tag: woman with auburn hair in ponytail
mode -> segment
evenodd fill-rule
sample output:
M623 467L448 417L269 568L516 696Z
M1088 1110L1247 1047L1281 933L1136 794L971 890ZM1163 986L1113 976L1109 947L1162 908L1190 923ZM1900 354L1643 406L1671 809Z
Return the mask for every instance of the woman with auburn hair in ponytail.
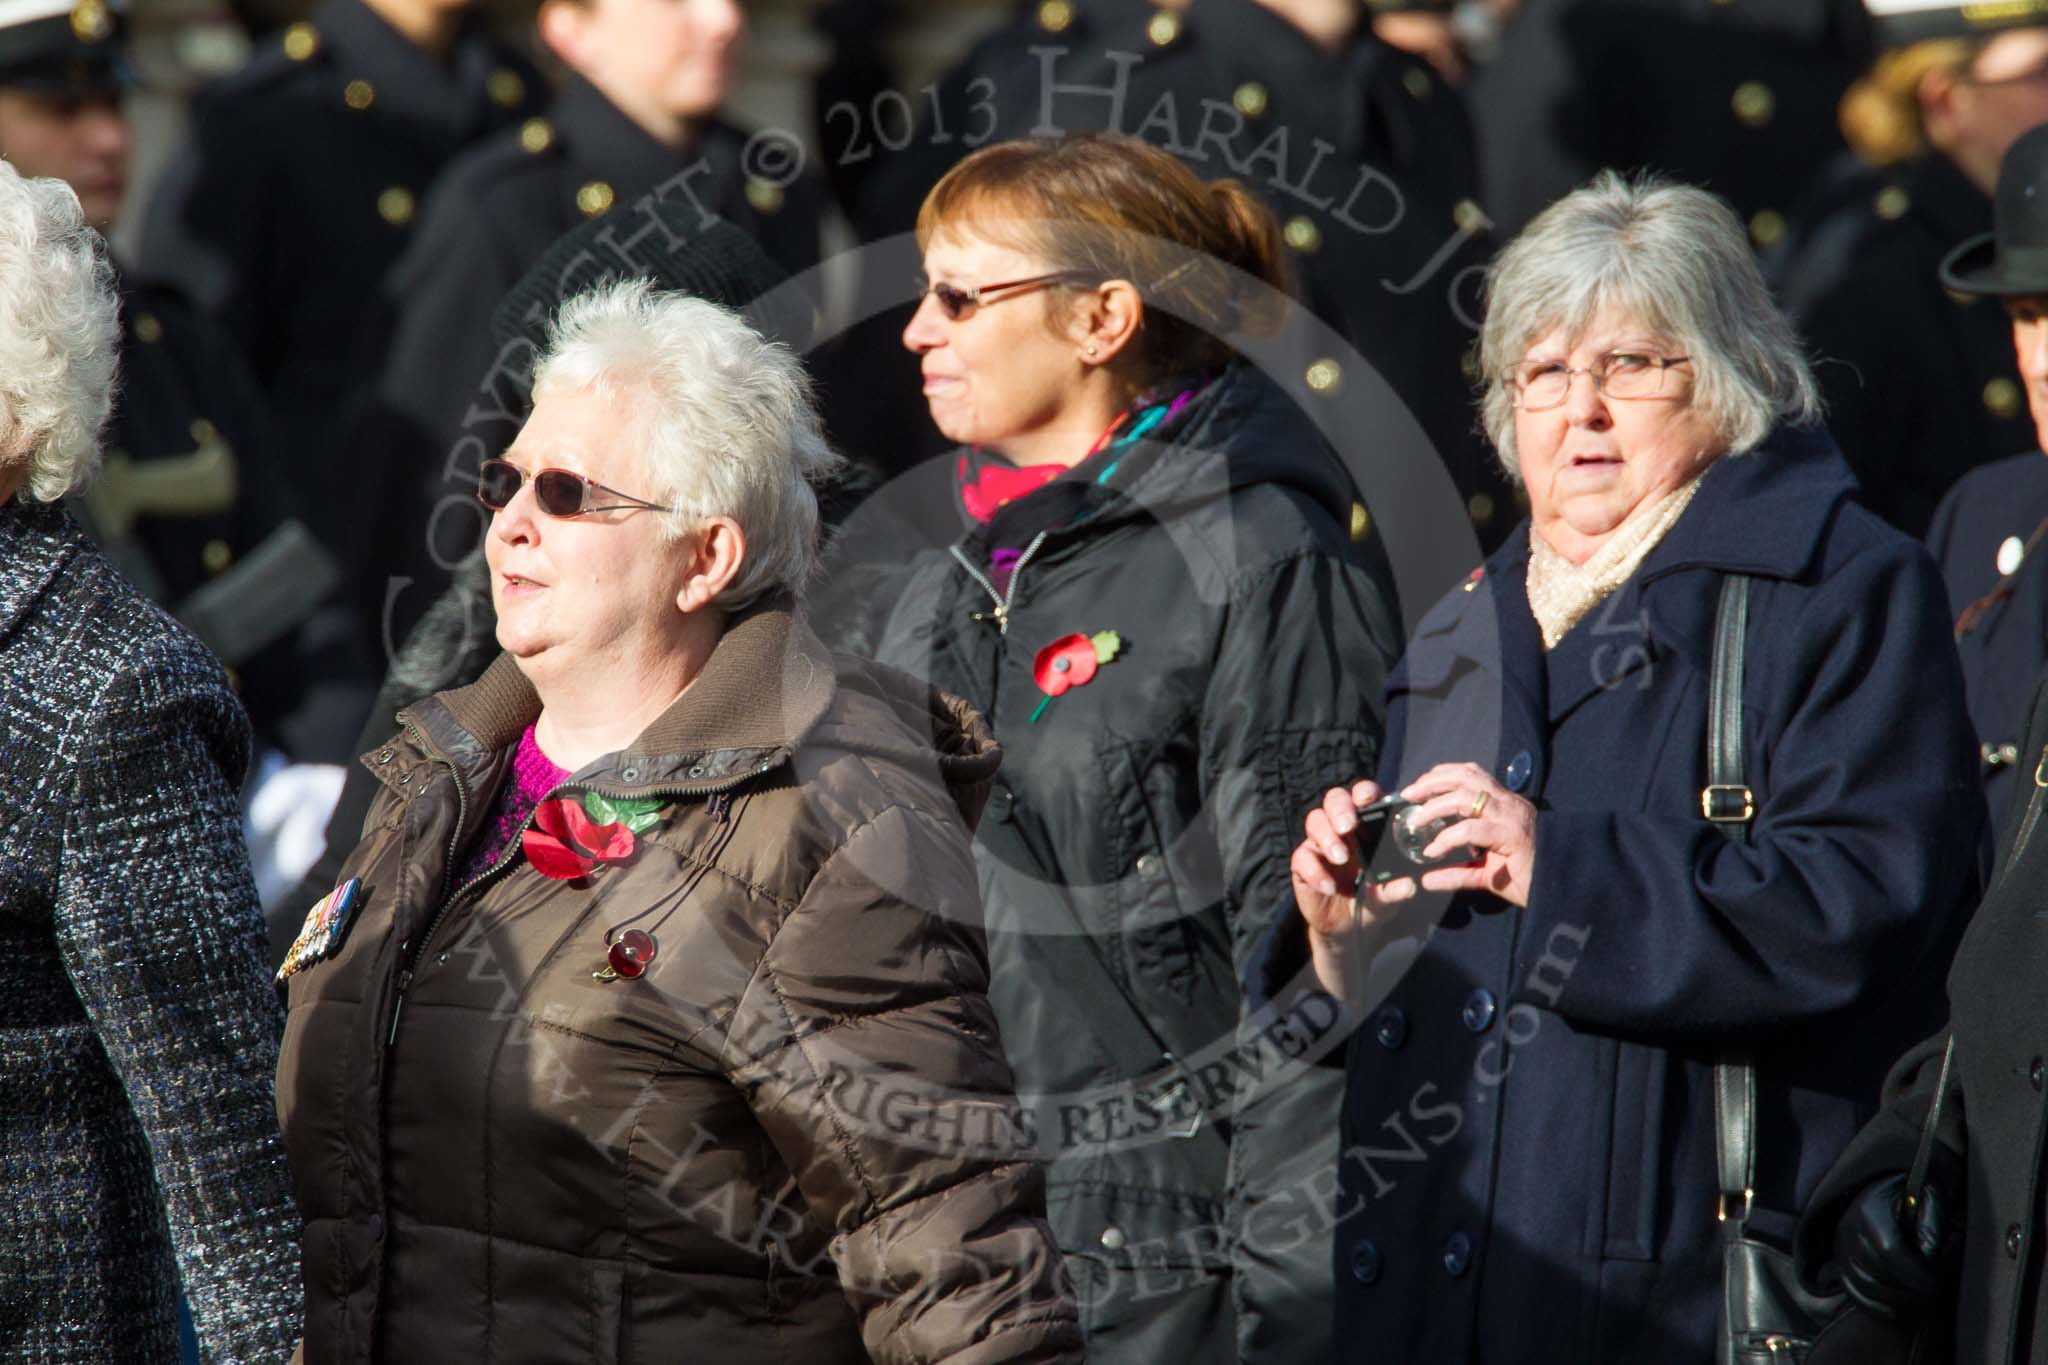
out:
M843 529L828 590L844 643L957 691L990 718L1007 755L977 841L997 1015L1039 1151L1052 1164L1048 1209L1082 1308L1093 1362L1297 1361L1321 1358L1329 1341L1330 1227L1319 1194L1335 1181L1338 1078L1312 1060L1338 1043L1335 1008L1320 994L1248 1006L1239 987L1254 946L1286 906L1295 809L1334 775L1378 754L1381 681L1397 646L1390 586L1367 561L1369 520L1335 454L1282 390L1232 350L1229 337L1273 328L1289 298L1277 223L1241 185L1205 183L1167 152L1121 137L992 144L960 163L931 190L917 224L927 283L903 342L919 356L932 419L958 447L878 496Z

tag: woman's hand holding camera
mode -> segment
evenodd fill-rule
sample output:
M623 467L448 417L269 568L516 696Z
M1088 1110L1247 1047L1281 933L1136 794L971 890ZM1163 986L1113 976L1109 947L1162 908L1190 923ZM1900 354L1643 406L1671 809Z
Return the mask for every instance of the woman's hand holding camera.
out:
M1430 769L1400 793L1407 809L1383 807L1381 789L1370 781L1330 789L1305 820L1305 837L1292 855L1290 870L1299 910L1318 939L1380 920L1387 909L1413 898L1419 889L1438 891L1485 890L1516 906L1526 906L1533 869L1536 810L1532 804L1500 786L1486 770L1473 763L1445 763ZM1416 853L1424 867L1418 874L1377 881L1364 875L1355 838L1363 816L1403 820L1409 830L1422 831L1444 822ZM1448 866L1425 866L1460 850L1469 851L1472 859Z

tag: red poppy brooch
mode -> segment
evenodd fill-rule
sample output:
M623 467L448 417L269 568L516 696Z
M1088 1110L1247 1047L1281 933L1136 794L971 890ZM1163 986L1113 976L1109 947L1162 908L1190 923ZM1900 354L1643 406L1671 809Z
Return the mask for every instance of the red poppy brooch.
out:
M1090 636L1071 634L1057 639L1040 650L1034 658L1034 681L1045 695L1029 718L1030 723L1035 723L1052 700L1072 688L1085 685L1094 678L1100 666L1116 659L1123 648L1121 638L1116 631L1103 631Z
M545 877L568 881L588 874L601 864L621 862L634 855L637 835L658 823L661 800L608 798L597 792L584 792L579 800L556 798L538 804L532 822L522 836L522 847L529 864Z

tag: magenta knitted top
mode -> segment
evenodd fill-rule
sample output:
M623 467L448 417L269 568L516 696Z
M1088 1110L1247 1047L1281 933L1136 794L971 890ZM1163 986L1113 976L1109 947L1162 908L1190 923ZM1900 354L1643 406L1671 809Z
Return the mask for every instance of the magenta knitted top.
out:
M570 772L553 764L538 747L533 726L527 727L513 756L510 776L501 785L482 826L451 885L461 887L491 866L510 844L540 801L570 776Z

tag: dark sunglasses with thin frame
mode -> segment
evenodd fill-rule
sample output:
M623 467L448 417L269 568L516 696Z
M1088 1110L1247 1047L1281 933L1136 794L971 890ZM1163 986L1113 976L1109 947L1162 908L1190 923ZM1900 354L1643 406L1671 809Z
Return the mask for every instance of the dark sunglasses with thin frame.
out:
M643 509L668 512L673 509L628 495L569 470L549 468L534 472L535 502L544 513L557 518L570 518L601 511ZM481 462L476 496L481 504L492 511L503 510L513 499L529 476L509 461L494 459ZM616 503L592 504L592 491L622 500Z
M989 296L998 293L1086 280L1089 276L1077 271L1059 271L1041 275L965 288L945 282L920 282L919 297L930 295L936 299L943 314L951 321L961 321L983 302L995 302Z

